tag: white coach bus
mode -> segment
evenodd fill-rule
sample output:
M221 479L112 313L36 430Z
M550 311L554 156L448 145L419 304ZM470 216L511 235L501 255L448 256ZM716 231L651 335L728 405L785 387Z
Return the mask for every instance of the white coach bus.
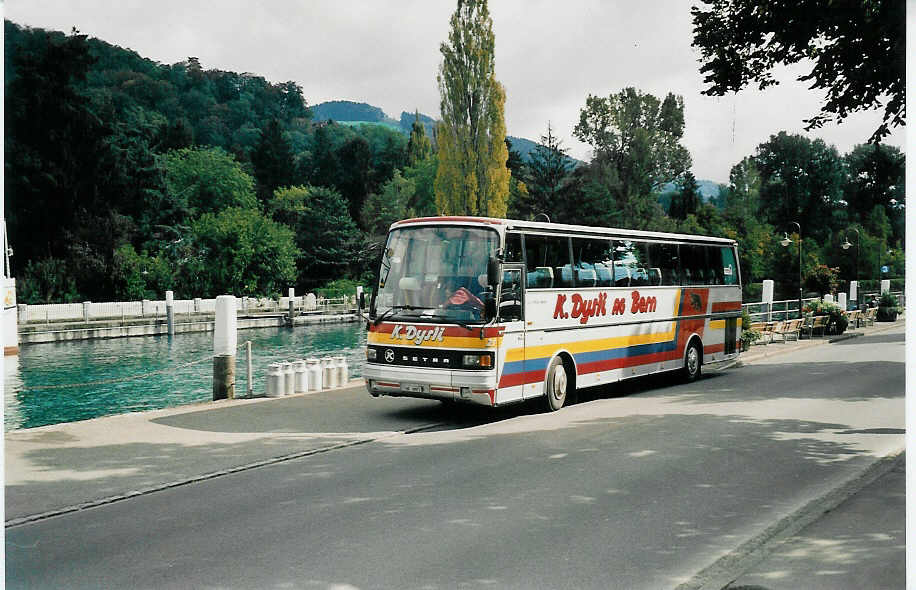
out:
M436 217L402 220L391 225L377 283L369 308L367 359L363 374L372 396L407 396L499 406L543 396L550 411L560 409L575 390L663 371L678 371L690 382L700 376L702 365L736 358L739 349L742 288L735 241L713 237L475 217Z

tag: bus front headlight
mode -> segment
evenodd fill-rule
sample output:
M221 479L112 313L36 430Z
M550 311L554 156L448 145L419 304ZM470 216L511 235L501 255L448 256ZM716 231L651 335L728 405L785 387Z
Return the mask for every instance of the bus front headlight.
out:
M377 350L374 348L367 348L366 353L366 357L368 361L375 361L377 358Z

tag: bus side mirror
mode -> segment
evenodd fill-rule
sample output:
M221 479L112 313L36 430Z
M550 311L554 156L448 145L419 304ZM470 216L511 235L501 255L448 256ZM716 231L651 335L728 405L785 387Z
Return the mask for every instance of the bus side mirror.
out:
M492 320L496 319L497 313L497 305L495 297L490 295L485 298L484 302L484 306L485 316L488 320Z
M490 257L488 261L487 270L487 282L489 286L495 289L500 282L501 276L501 266L499 260L495 257Z

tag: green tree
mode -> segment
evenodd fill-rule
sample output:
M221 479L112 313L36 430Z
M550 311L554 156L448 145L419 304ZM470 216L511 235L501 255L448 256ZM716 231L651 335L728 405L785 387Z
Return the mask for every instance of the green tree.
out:
M412 125L409 139L407 147L407 166L414 166L419 162L429 157L432 153L431 143L425 132L425 128L420 121L420 116L417 110L415 119Z
M538 144L530 154L525 181L525 185L529 196L527 200L531 209L530 213L535 214L543 212L549 214L560 196L562 187L574 165L562 143L552 132L549 122L546 135L542 135Z
M368 141L364 137L357 136L352 138L342 145L337 152L337 159L340 164L339 175L335 182L335 186L348 203L348 210L351 218L358 219L364 202L369 191L370 167L372 155Z
M266 128L262 130L260 139L251 154L251 161L257 182L257 195L263 203L269 200L277 188L294 184L295 180L295 166L294 155L290 143L284 136L280 123L278 119L271 119Z
M703 0L704 5L691 8L694 30L693 46L700 49L704 81L709 85L703 94L718 96L737 91L754 82L761 89L778 83L773 76L773 68L778 64L814 63L811 71L798 78L812 89L826 91L826 100L819 113L806 120L808 131L831 121L841 121L852 112L884 106L883 122L871 137L872 141L878 141L889 133L889 126L903 126L905 121L905 38L906 8L903 0L871 0L859 2L823 2L819 0L803 0L787 3L774 0Z
M506 92L494 76L494 34L486 0L459 0L457 8L450 19L449 41L440 45L443 60L437 78L441 97L440 108L442 119L439 124L437 136L439 163L435 185L436 206L441 214L480 214L498 217L505 217L509 188L509 172L505 165L508 155L505 144L504 104Z
M217 213L207 212L191 225L192 236L200 257L180 269L181 282L191 286L197 296L216 296L220 294L255 295L275 295L296 282L296 262L299 252L295 246L293 231L287 227L273 221L254 209L231 207Z
M850 220L859 223L864 221L876 205L883 206L891 224L893 241L903 241L905 228L905 156L898 148L881 144L865 144L857 146L844 157L847 172L843 189L843 198L847 202Z
M309 187L307 196L303 204L303 213L295 229L297 244L301 251L298 266L299 279L297 286L309 289L332 280L348 277L356 260L361 234L349 214L346 201L336 190L323 187Z
M812 140L800 135L791 135L781 132L758 146L755 158L761 180L759 211L763 219L776 226L784 228L789 221L800 221L806 229L805 234L823 241L831 231L833 216L840 200L843 177L843 164L835 148L827 145L820 139Z
M366 200L361 213L362 226L371 237L384 237L392 223L411 216L412 212L409 208L409 204L413 199L416 189L415 182L402 176L399 171L395 171L393 178L383 186L381 192L370 194Z
M594 153L592 164L613 167L615 183L611 186L611 201L606 205L620 212L619 220L622 225L645 230L664 216L654 194L663 184L679 179L690 167L691 161L689 152L680 142L684 132L683 99L669 93L663 101L650 94L641 92L631 87L605 98L589 95L574 131L576 137L592 146Z
M695 177L692 172L688 171L679 183L678 189L672 197L671 204L669 210L669 216L675 219L684 220L690 215L695 215L700 205L699 187Z
M403 172L403 177L415 184L415 191L406 208L418 216L433 216L437 214L434 189L438 166L438 159L434 154L427 158L418 162L412 166L407 166Z
M188 218L194 218L203 213L221 211L229 207L238 207L256 209L258 204L254 189L254 180L242 168L233 156L218 147L198 147L175 150L165 154L166 188L179 207L186 211Z
M757 214L759 207L760 190L761 178L753 157L746 157L732 167L730 174L730 183L727 190L725 209L733 214L744 217Z

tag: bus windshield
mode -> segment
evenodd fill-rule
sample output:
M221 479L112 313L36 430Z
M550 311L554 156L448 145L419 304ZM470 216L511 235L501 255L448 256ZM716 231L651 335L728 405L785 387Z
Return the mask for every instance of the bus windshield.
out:
M371 313L375 319L406 317L428 321L471 323L484 321L484 301L487 296L487 260L497 253L499 237L496 231L482 228L447 226L423 226L394 229L389 235L382 259L374 308Z

